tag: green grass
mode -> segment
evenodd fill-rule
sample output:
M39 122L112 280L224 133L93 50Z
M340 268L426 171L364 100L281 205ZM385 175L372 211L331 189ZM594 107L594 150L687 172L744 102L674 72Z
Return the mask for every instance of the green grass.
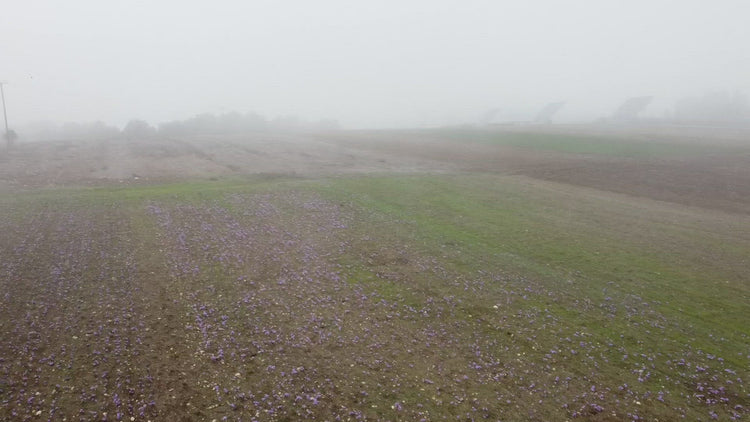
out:
M587 196L585 190L564 194L554 191L550 185L532 185L519 178L491 176L348 178L330 181L322 191L335 198L352 200L365 208L408 222L418 243L430 254L446 254L446 243L448 252L447 260L457 271L468 272L481 268L500 269L537 280L548 289L565 296L559 308L566 317L564 309L583 297L599 303L607 296L636 294L696 338L695 346L717 353L721 350L729 360L745 351L750 330L747 317L750 313L750 298L747 271L743 263L750 254L750 240L733 238L732 232L705 234L700 226L690 226L691 220L681 215L681 210L660 209L655 201L652 210L635 207L628 209L606 197ZM712 261L712 243L721 242L724 249L720 258ZM732 345L717 345L709 334L731 339ZM661 221L648 213L654 211L657 217L669 216L671 220ZM711 218L701 214L695 218Z
M679 143L654 140L640 140L619 138L615 136L603 136L576 134L490 131L491 130L468 130L442 129L425 131L429 135L436 138L460 142L471 142L568 153L600 155L635 158L680 156L693 156L706 154L748 152L747 148L742 148L735 146L725 146L683 142Z

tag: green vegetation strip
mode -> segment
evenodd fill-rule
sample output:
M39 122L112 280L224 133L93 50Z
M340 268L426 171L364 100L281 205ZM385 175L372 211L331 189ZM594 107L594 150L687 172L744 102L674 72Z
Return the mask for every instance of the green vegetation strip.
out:
M710 153L715 154L729 154L748 151L747 147L680 142L670 142L648 139L627 139L614 136L579 134L547 133L519 132L492 130L472 130L443 129L423 131L425 134L435 138L453 141L470 142L543 150L567 153L600 155L637 158L680 156L696 156Z

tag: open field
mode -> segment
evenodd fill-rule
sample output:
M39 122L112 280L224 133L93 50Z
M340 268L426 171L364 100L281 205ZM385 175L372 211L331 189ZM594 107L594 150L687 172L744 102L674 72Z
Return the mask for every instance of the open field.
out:
M443 163L461 171L527 175L534 178L690 205L750 214L750 131L719 131L712 137L698 130L699 137L690 129L631 129L627 131L604 130L600 128L574 128L549 132L553 129L517 127L500 130L454 130L365 132L354 136L346 134L336 138L329 135L327 139L338 139L341 144L367 151L426 159Z
M677 136L621 134L443 130L325 134L302 140L287 137L221 141L216 147L202 140L103 143L25 144L0 159L0 420L245 420L662 420L745 420L750 404L750 147L738 138L678 140Z

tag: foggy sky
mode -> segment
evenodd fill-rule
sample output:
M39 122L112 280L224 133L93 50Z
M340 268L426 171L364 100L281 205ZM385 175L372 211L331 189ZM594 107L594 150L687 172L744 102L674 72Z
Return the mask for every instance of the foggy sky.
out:
M714 91L742 91L750 95L750 2L739 0L632 0L500 1L461 0L339 1L324 0L168 1L119 2L95 0L39 1L5 1L0 12L0 80L9 82L5 89L11 128L33 121L101 121L121 126L131 118L142 118L152 123L185 118L202 112L253 111L269 117L293 114L312 120L334 117L346 128L381 127L413 127L476 122L488 109L499 107L504 118L528 120L549 101L568 101L556 121L582 121L608 115L629 96L654 95L648 114L662 116L679 98Z

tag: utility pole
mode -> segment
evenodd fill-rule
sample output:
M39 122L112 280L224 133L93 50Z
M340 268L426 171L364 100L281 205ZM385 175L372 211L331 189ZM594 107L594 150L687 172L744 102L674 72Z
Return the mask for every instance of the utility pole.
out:
M7 113L5 103L3 85L7 83L4 82L0 82L0 96L2 99L5 127L5 135L7 143L8 148L10 148L11 144L11 138L10 133L8 127Z

